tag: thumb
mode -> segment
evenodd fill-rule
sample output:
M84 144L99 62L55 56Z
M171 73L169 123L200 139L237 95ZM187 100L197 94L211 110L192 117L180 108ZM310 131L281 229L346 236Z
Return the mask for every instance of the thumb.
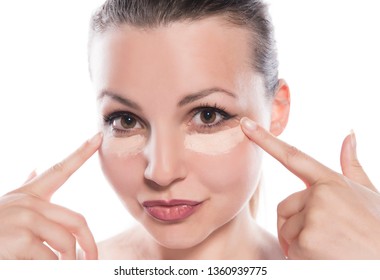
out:
M356 137L353 131L344 139L342 146L340 159L342 171L344 176L345 176L351 180L369 188L370 189L377 192L376 187L372 183L363 169L357 157L356 146Z

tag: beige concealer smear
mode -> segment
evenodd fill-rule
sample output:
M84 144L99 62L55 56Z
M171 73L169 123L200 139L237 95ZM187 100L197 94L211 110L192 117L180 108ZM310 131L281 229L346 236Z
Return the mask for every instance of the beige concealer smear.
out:
M192 150L192 151L209 155L215 155L224 154L229 152L241 142L245 139L245 135L241 129L240 124L237 127L224 130L216 133L204 134L199 133L195 134L186 135L184 144L186 149Z
M119 157L132 156L134 156L140 153L143 149L146 143L146 137L143 136L139 134L128 137L124 137L107 139L107 140L103 142L103 148L102 146L103 151L107 153L111 153Z

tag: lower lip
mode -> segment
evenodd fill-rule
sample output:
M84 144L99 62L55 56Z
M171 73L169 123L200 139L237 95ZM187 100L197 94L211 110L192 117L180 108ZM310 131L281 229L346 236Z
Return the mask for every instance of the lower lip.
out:
M160 221L169 222L179 222L186 219L197 211L201 205L201 203L194 205L186 205L188 204L169 206L146 206L144 207L147 213L154 218Z

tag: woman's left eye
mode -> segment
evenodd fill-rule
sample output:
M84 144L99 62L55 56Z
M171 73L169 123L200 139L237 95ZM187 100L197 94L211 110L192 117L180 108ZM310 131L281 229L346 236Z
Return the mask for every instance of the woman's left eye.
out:
M213 127L218 125L231 118L229 114L225 112L220 109L209 107L205 107L207 108L200 108L198 109L193 117L192 121L195 126L200 127Z

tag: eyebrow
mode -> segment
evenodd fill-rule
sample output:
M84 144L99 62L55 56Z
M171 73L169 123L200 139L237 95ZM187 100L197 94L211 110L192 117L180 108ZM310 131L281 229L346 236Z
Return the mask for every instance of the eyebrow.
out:
M213 88L205 89L188 95L179 101L177 105L178 107L182 107L186 105L208 96L215 93L222 93L226 95L231 97L236 98L235 94L222 88L216 87ZM135 102L127 98L123 97L122 97L116 93L113 92L108 90L103 90L99 96L98 99L99 100L107 96L116 101L130 108L142 111L142 108Z
M111 91L107 90L103 90L99 96L98 99L99 100L107 96L116 101L126 106L136 110L142 111L142 108L135 102L127 98L121 96Z
M222 93L234 98L236 98L236 95L233 93L222 88L216 87L207 89L188 95L178 102L178 107L180 107L184 106L188 104L196 101L210 95L214 93Z

